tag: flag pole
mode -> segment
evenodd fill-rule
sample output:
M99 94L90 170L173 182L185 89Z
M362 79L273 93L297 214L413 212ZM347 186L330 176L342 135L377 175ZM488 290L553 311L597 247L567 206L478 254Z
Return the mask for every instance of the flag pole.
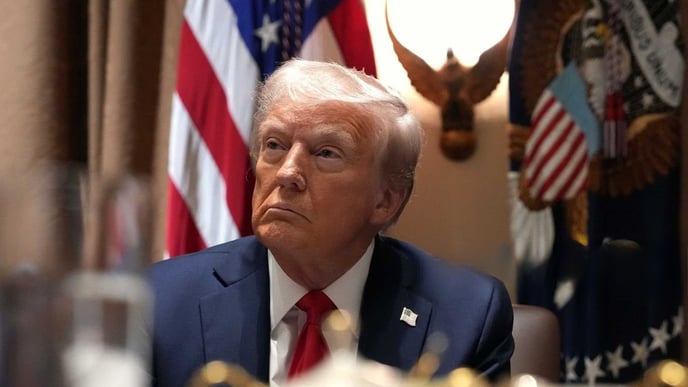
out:
M681 119L681 137L681 172L680 229L680 240L683 287L683 305L684 317L688 308L688 177L687 173L688 169L688 137L684 134L688 132L688 66L684 67L683 90L683 94L680 113ZM679 6L682 34L684 37L688 37L688 1L682 1ZM688 364L688 319L684 318L684 323L682 339L682 360L683 364ZM688 62L688 50L684 48L684 62Z

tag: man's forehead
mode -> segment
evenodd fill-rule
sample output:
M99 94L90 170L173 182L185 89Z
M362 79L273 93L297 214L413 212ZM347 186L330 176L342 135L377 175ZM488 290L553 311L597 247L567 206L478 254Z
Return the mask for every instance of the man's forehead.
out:
M321 136L348 137L355 140L364 139L371 139L374 130L372 117L359 109L345 105L332 106L332 104L323 104L299 107L291 106L284 106L276 107L266 118L262 126L262 132L275 131L304 132L316 132Z

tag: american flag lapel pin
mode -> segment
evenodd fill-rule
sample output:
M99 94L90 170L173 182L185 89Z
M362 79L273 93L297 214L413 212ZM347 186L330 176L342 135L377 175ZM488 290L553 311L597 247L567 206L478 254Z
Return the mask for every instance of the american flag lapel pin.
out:
M416 326L416 322L418 315L418 314L414 312L410 309L406 307L403 308L400 318L400 322L401 321L405 322L408 325L414 327Z

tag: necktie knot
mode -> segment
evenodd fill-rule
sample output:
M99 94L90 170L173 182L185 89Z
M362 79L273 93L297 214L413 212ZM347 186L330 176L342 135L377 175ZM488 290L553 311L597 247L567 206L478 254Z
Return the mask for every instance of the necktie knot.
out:
M307 314L307 324L315 324L319 325L324 316L337 308L326 294L319 290L314 290L305 295L297 302L297 306Z

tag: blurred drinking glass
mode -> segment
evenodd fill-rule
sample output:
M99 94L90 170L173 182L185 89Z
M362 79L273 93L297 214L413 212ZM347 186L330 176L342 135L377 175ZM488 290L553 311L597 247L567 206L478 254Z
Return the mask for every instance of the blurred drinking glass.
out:
M0 176L0 386L47 386L63 387L122 386L135 387L149 385L150 342L149 331L152 299L143 274L148 261L150 221L150 198L147 181L130 176L106 182L94 181L80 165L40 164L28 172L11 176Z
M0 177L0 386L45 386L47 381L52 386L62 386L56 325L58 320L54 302L59 285L64 275L78 267L82 243L83 169L78 165L60 165L49 163L42 163L20 173L6 173Z
M123 178L102 184L90 184L88 225L85 234L83 269L73 272L63 280L61 314L64 318L65 340L61 354L64 376L69 386L80 387L134 386L149 386L150 340L149 334L152 309L151 294L143 274L148 262L150 219L150 201L149 186L145 180L129 176Z

